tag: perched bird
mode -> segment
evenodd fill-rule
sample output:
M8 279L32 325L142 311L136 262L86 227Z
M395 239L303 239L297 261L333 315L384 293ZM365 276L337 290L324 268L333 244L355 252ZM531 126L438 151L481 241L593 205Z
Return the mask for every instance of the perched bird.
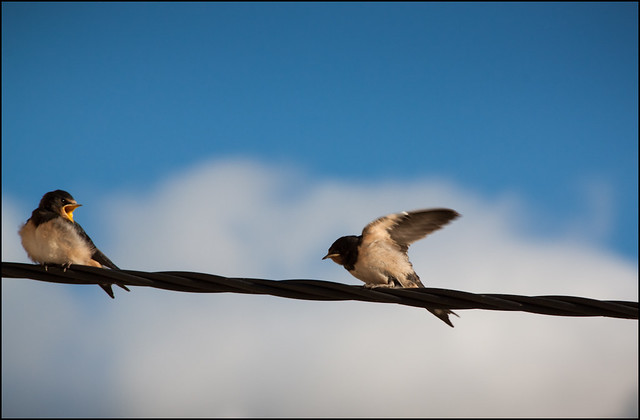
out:
M410 244L441 228L459 215L456 211L449 209L428 209L409 212L396 213L381 217L368 224L359 236L352 235L339 238L330 247L327 254L323 259L329 258L349 271L352 275L365 283L365 287L392 287L421 288L425 287L414 270L407 253ZM458 315L448 309L427 309L451 327L454 327L449 318L449 314Z
M43 196L38 206L24 225L19 230L22 244L30 259L45 266L55 264L63 265L65 270L72 264L86 265L97 267L106 266L113 269L119 269L110 259L99 250L81 226L73 220L73 211L80 206L68 192L61 190L56 190L47 193ZM110 283L99 284L110 297L114 299L114 294ZM126 286L118 285L124 289L130 291Z

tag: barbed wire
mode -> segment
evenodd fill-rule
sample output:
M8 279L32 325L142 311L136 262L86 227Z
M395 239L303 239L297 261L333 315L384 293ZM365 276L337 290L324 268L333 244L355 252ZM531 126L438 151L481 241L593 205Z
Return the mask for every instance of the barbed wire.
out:
M638 319L638 302L620 301L605 301L573 296L525 296L505 294L479 294L439 288L369 288L321 280L292 279L286 280L272 280L252 278L232 278L211 274L177 271L149 272L130 270L113 270L72 264L68 269L53 265L46 268L39 265L8 262L2 262L2 278L24 278L57 283L74 284L89 284L112 283L128 286L150 287L174 291L200 293L234 293L270 295L294 299L329 301L351 300L395 304L432 309L445 309L456 310L475 309L505 311L518 311L559 316L599 316L628 319Z

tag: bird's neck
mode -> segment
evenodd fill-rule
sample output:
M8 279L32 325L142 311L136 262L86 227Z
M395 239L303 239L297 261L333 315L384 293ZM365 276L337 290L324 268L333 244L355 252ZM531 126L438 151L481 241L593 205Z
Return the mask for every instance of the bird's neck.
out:
M354 270L356 261L357 261L359 251L359 247L362 241L362 236L353 236L349 237L350 241L350 246L342 252L343 262L343 266L349 271Z
M43 223L44 223L57 217L58 216L55 212L39 208L33 211L32 214L31 219L36 227Z

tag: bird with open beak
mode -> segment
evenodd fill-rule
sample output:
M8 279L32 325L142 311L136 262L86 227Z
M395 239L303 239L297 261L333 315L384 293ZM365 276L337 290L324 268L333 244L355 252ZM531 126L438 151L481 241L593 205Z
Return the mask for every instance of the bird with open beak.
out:
M71 264L75 264L101 267L105 266L114 269L119 269L109 258L98 249L85 231L73 218L73 212L81 205L67 192L60 189L45 193L38 206L24 225L20 228L19 233L23 247L32 261L44 265L62 265L66 270ZM110 297L114 299L114 294L110 283L99 284ZM124 289L130 291L125 285L118 285Z

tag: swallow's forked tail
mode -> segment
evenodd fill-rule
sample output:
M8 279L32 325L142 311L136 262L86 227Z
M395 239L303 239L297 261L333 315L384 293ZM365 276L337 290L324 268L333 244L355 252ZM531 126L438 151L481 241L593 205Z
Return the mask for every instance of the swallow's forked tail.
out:
M440 319L448 325L453 328L454 326L451 322L449 318L449 314L455 315L456 317L460 317L456 313L450 310L444 309L427 309L427 310Z
M112 289L112 285L110 284L99 284L102 289L113 299L115 298L114 293ZM120 287L129 292L130 291L126 286L117 284Z

